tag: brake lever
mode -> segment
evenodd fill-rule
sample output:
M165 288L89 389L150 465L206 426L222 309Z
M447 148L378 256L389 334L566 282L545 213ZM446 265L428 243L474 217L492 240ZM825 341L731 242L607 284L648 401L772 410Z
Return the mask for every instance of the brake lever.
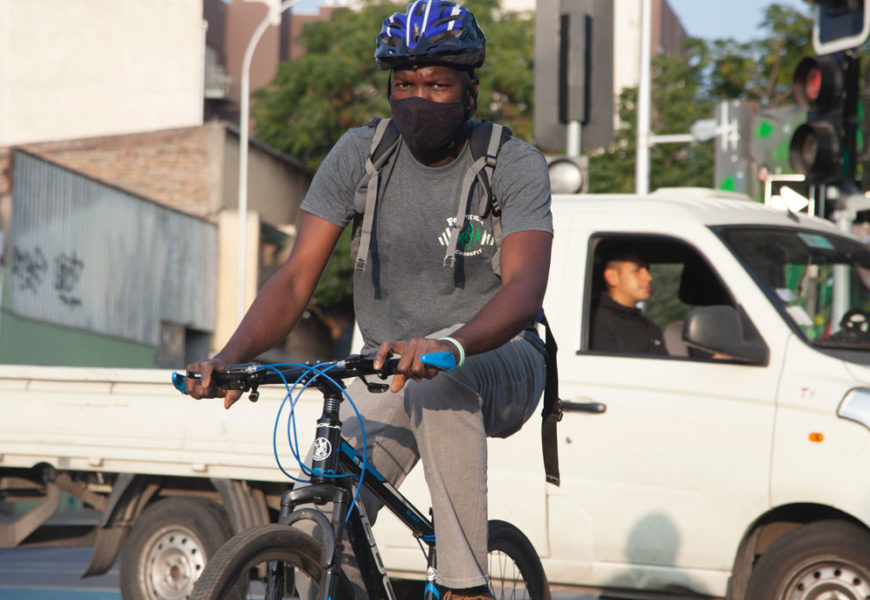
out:
M371 393L381 393L385 392L389 390L389 384L370 382L362 375L358 376L363 382L366 386L368 391Z

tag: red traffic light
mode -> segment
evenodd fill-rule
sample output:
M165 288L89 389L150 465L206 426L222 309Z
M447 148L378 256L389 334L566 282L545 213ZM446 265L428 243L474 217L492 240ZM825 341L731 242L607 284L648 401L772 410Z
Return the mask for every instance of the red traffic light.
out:
M792 88L794 98L797 104L807 110L815 112L826 112L841 102L844 89L842 66L835 60L827 56L805 57L798 65L794 73Z
M807 122L796 129L792 137L789 149L790 164L796 172L804 174L811 182L840 183L852 182L855 170L859 59L852 51L830 55L807 57L800 61L794 73L793 82L793 92L796 103L807 111Z

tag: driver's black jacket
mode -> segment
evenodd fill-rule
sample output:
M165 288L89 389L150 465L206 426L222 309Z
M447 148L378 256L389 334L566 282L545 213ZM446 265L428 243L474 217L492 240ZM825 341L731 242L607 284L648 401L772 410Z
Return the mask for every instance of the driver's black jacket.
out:
M636 308L624 306L616 302L605 292L601 296L593 314L589 349L597 351L633 354L667 355L661 330Z

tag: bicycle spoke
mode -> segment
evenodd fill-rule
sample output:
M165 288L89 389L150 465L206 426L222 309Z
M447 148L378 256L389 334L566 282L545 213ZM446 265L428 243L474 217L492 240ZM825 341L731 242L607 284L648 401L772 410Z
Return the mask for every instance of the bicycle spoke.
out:
M489 554L490 585L494 595L499 600L526 600L530 597L521 574L515 562L505 552L495 551Z

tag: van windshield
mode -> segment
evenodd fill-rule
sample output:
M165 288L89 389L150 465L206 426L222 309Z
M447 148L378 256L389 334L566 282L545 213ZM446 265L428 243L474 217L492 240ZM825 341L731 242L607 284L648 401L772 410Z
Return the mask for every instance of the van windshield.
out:
M743 263L784 315L810 344L826 347L870 350L870 250L855 239L840 235L808 230L761 227L723 227L717 233Z

